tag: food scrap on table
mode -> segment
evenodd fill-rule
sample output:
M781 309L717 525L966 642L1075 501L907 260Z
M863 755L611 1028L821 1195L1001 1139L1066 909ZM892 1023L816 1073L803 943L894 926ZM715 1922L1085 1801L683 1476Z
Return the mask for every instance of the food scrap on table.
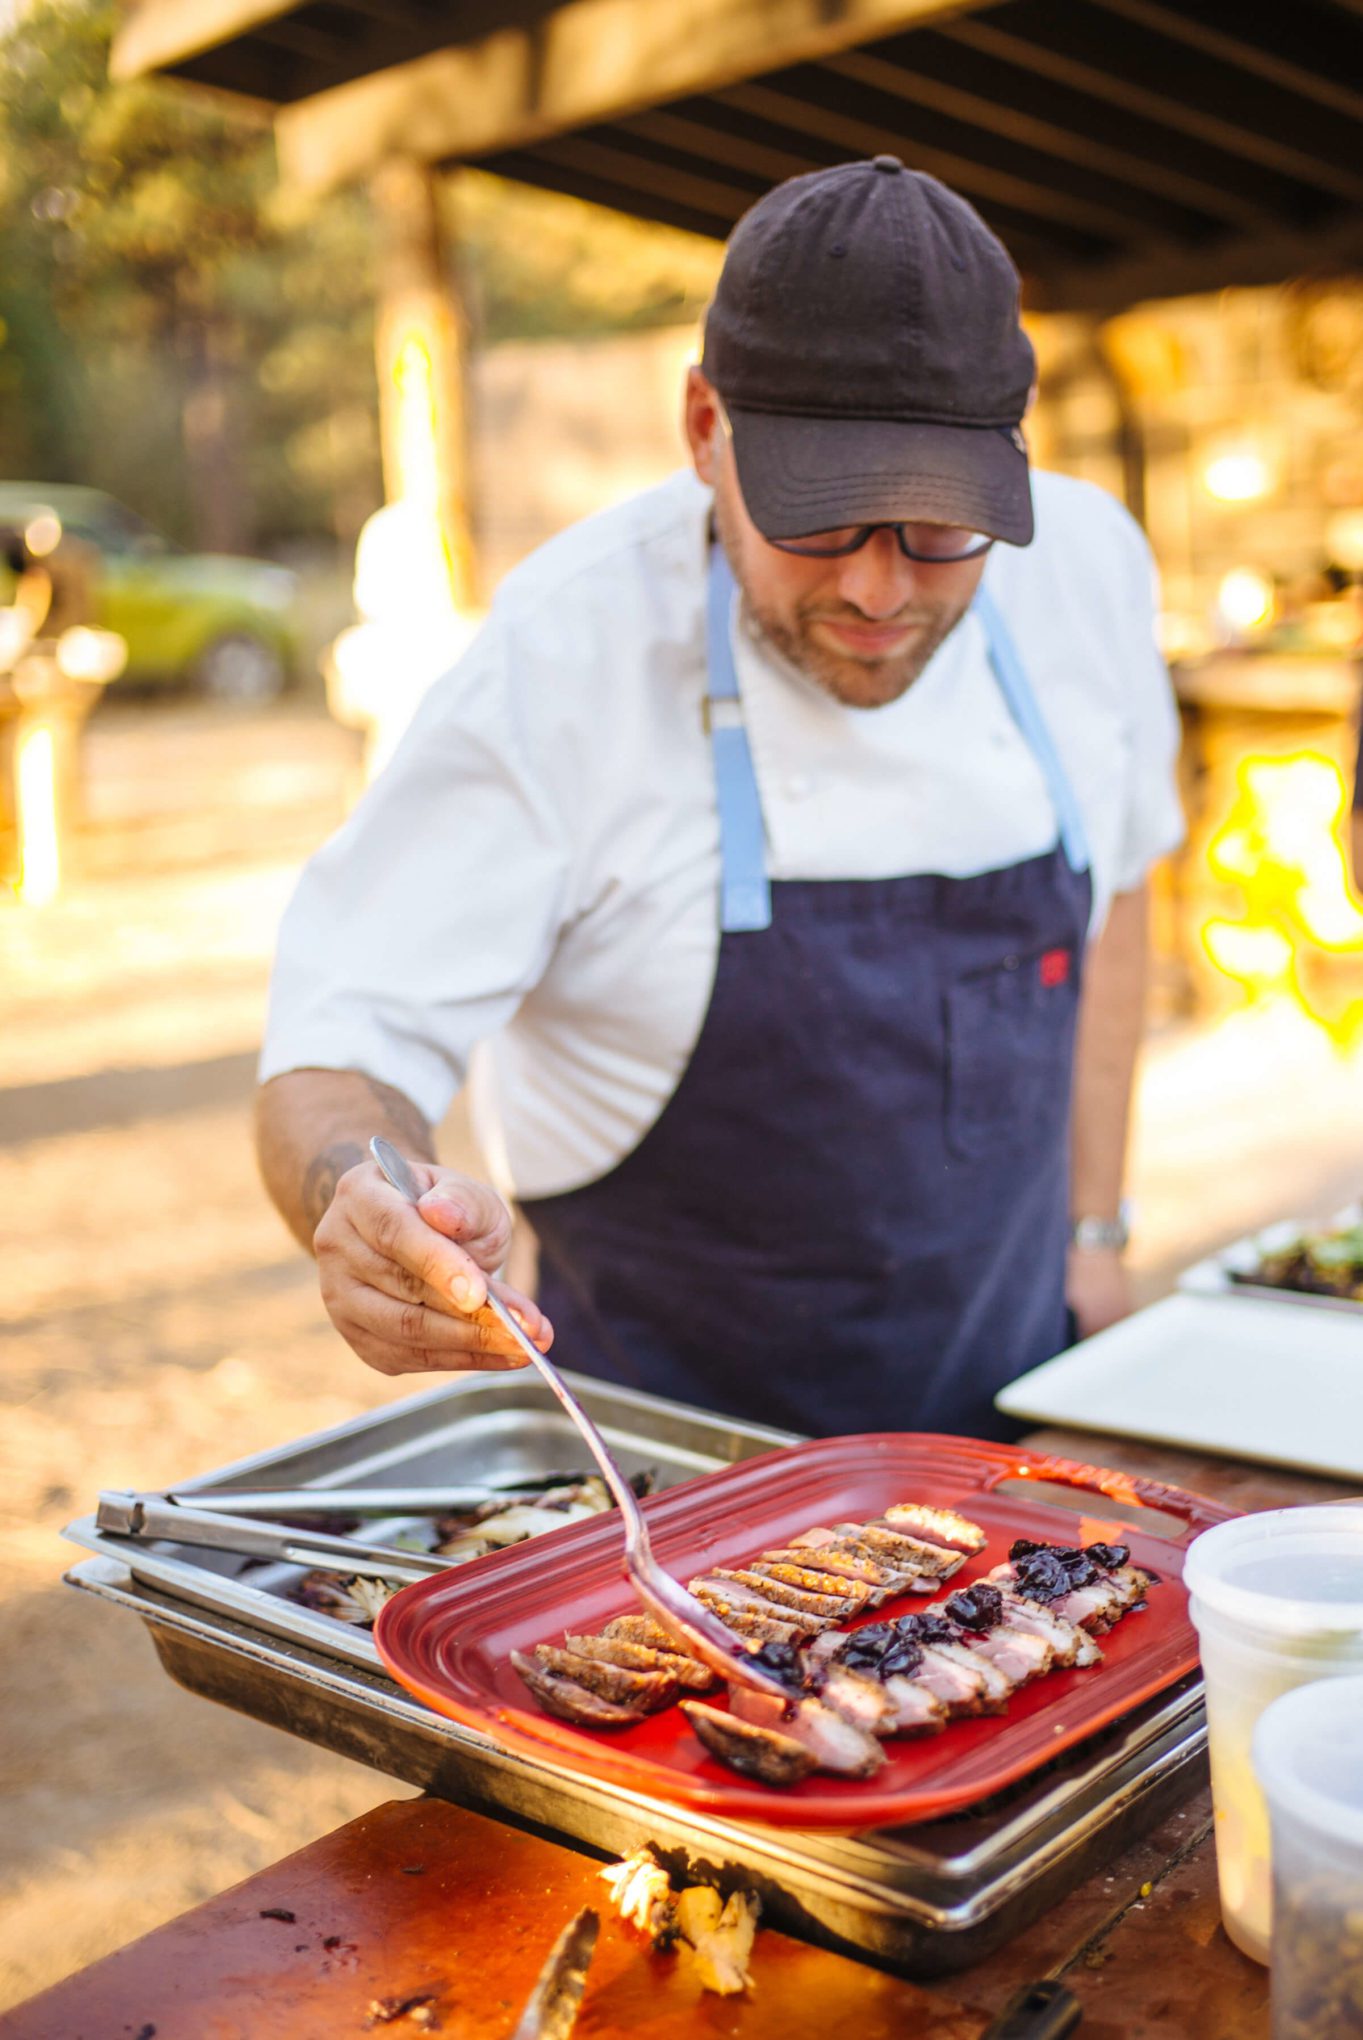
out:
M724 1995L736 1994L750 1986L749 1965L760 1915L760 1901L756 1895L736 1889L726 1898L710 1884L696 1883L673 1890L671 1877L648 1848L598 1873L610 1889L618 1916L646 1935L660 1952L678 1948L705 1990Z

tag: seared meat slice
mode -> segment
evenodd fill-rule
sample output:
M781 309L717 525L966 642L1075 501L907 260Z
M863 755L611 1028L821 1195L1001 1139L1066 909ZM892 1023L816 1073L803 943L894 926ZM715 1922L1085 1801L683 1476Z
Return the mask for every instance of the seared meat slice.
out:
M1051 1648L1053 1664L1063 1666L1096 1662L1100 1654L1085 1633L1041 1603L1022 1600L1006 1587L990 1580L979 1580L949 1597L942 1605L943 1615L969 1633L1027 1637L1041 1640Z
M694 1577L687 1583L689 1590L728 1625L731 1617L747 1617L763 1622L777 1622L792 1633L789 1637L774 1640L794 1640L798 1637L810 1637L829 1625L833 1618L806 1614L784 1603L777 1602L758 1590L765 1582L751 1585L717 1572ZM752 1634L751 1628L745 1628L744 1634Z
M1030 1590L1014 1565L1006 1564L995 1568L987 1576L990 1583L1030 1605L1044 1607L1081 1629L1100 1634L1114 1625L1124 1611L1122 1591L1114 1581L1105 1577L1096 1577L1088 1584L1042 1598Z
M1103 1633L1128 1611L1142 1603L1149 1588L1157 1582L1153 1575L1129 1564L1129 1548L1097 1542L1085 1548L1042 1545L1022 1538L1011 1547L1008 1564L994 1569L989 1579L1031 1602L1045 1605L1058 1615L1092 1633Z
M597 1659L635 1671L664 1673L672 1677L680 1687L693 1692L707 1691L719 1683L717 1674L697 1659L677 1651L658 1648L616 1637L569 1634L564 1637L564 1649L581 1657Z
M604 1638L618 1639L664 1652L692 1657L692 1661L698 1665L702 1662L685 1650L682 1643L652 1618L641 1613L612 1619L602 1627L601 1634Z
M814 1756L819 1768L842 1775L861 1777L872 1775L884 1762L884 1752L876 1740L818 1697L793 1695L784 1706L779 1697L733 1686L729 1694L734 1713L752 1725L775 1730L783 1736L799 1742Z
M811 1679L811 1688L824 1702L860 1728L873 1735L882 1736L891 1732L896 1710L882 1683L862 1672L834 1663Z
M593 1728L610 1728L630 1725L644 1718L646 1710L640 1705L620 1705L607 1700L570 1678L549 1669L536 1658L514 1650L510 1660L536 1698L547 1711L575 1724Z
M808 1561L828 1570L840 1572L869 1584L885 1598L897 1593L933 1591L937 1580L916 1567L907 1567L847 1533L819 1527L792 1541L792 1552L807 1554Z
M749 1589L766 1601L801 1615L829 1621L844 1621L856 1608L844 1596L813 1593L755 1570L717 1568L705 1578Z
M680 1687L677 1680L664 1672L630 1669L609 1661L544 1644L535 1646L535 1656L547 1671L564 1677L613 1703L652 1712L670 1705L678 1698Z
M1102 1662L1102 1651L1091 1635L1061 1613L1059 1606L1046 1607L1005 1592L1003 1596L1003 1625L1009 1629L1020 1629L1045 1638L1055 1649L1055 1665L1085 1667Z
M805 1620L782 1620L775 1613L767 1614L758 1613L755 1606L741 1606L725 1600L715 1592L707 1589L697 1592L697 1597L738 1639L757 1644L768 1642L796 1644L807 1640L818 1625ZM783 1611L790 1616L793 1611Z
M974 1554L984 1549L987 1539L983 1528L954 1511L910 1503L900 1503L889 1506L879 1521L895 1530Z
M976 1712L994 1714L1006 1711L1007 1703L1018 1683L1002 1665L975 1648L970 1641L938 1643L932 1647L936 1653L968 1668L983 1682Z
M809 1593L832 1597L841 1603L844 1613L849 1615L863 1608L873 1609L886 1595L867 1581L831 1570L813 1569L808 1552L786 1548L762 1554L747 1570L762 1577Z
M950 1716L948 1708L928 1687L912 1677L889 1675L883 1682L883 1688L893 1710L887 1725L882 1727L881 1733L908 1734L936 1732L945 1726Z
M818 1759L808 1746L776 1730L743 1721L736 1716L699 1701L682 1701L682 1709L706 1749L733 1770L769 1785L784 1786L798 1781L818 1768Z
M850 1634L828 1635L817 1639L807 1655L813 1681L834 1705L840 1686L836 1675L850 1673L880 1686L888 1704L879 1718L877 1732L883 1734L919 1731L941 1727L950 1716L981 1711L988 1685L966 1654L959 1663L944 1655L936 1640L938 1632L950 1637L952 1628L946 1622L909 1617L898 1623L872 1624Z
M1050 1670L1054 1658L1053 1646L1043 1638L1002 1627L980 1634L971 1646L972 1651L990 1660L1018 1687Z
M879 1523L839 1524L835 1528L899 1564L943 1582L952 1576L965 1562L965 1554L906 1534Z

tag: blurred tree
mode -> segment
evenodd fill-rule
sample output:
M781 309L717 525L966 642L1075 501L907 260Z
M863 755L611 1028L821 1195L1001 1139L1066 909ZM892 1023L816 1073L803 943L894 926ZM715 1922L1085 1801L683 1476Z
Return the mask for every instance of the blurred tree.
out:
M278 190L271 133L264 118L173 82L111 83L107 68L117 0L31 0L0 33L0 474L105 487L183 543L249 549L326 533L348 546L381 496L373 342L375 266L368 198L360 191L306 201ZM714 243L468 170L450 180L446 201L476 345L507 338L593 334L692 319L708 297L721 252Z
M76 479L112 489L175 535L212 549L237 550L328 524L347 540L380 497L372 388L369 230L363 200L343 197L307 215L280 206L269 125L235 109L164 83L113 84L106 76L114 0L38 0L0 43L0 468L45 479Z

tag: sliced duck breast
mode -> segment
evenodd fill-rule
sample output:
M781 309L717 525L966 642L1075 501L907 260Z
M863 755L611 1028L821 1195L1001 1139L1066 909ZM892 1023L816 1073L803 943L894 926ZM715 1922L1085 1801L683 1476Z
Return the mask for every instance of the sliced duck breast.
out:
M873 1735L883 1735L891 1732L896 1710L882 1683L866 1674L835 1663L816 1675L818 1697L860 1728Z
M843 1523L835 1526L838 1531L850 1536L858 1543L882 1553L893 1562L943 1581L952 1576L965 1562L965 1554L910 1536L879 1523L854 1524Z
M733 1770L769 1785L782 1786L792 1784L818 1768L818 1758L810 1748L773 1728L747 1723L735 1715L698 1701L684 1700L680 1706L705 1748Z
M717 1568L704 1577L711 1582L722 1582L751 1590L764 1600L797 1613L828 1621L843 1621L856 1610L844 1596L811 1593L787 1582L753 1570Z
M842 1775L862 1777L873 1775L885 1761L884 1751L874 1738L817 1697L793 1695L784 1706L779 1697L740 1687L729 1689L733 1711L741 1719L776 1732L803 1744L816 1758L820 1768Z
M615 1618L603 1625L600 1633L603 1638L620 1639L662 1651L691 1656L680 1640L650 1617L642 1614L634 1614ZM692 1658L699 1665L701 1660Z
M533 1654L549 1672L562 1675L611 1702L624 1706L637 1706L651 1713L671 1704L679 1697L680 1687L677 1679L664 1672L632 1669L591 1656L583 1656L569 1650L540 1643Z
M643 1719L646 1711L641 1704L621 1705L607 1700L570 1678L551 1670L536 1658L514 1650L510 1660L538 1701L548 1712L575 1724L593 1728L623 1727Z
M950 1716L948 1707L926 1686L913 1677L891 1674L883 1682L883 1689L893 1711L888 1731L897 1734L932 1733L944 1728Z
M940 1544L952 1546L970 1554L983 1550L987 1541L985 1531L978 1525L953 1510L912 1503L901 1503L888 1506L880 1520L893 1529Z
M785 1549L764 1553L745 1570L806 1592L832 1597L840 1602L848 1615L862 1608L873 1609L884 1596L872 1583L845 1574L814 1568L809 1553Z
M597 1659L636 1671L664 1673L672 1677L683 1689L697 1692L709 1690L719 1683L718 1676L712 1669L686 1654L660 1649L614 1637L569 1634L564 1637L563 1648L581 1657Z

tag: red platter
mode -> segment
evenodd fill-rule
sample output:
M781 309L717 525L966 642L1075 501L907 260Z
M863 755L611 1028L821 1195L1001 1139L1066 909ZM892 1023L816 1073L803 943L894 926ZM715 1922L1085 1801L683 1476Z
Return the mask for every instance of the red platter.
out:
M1027 1457L1013 1448L930 1434L869 1434L817 1440L736 1464L663 1493L644 1504L656 1557L681 1581L710 1567L737 1565L817 1524L873 1517L898 1500L957 1508L987 1531L988 1545L950 1583L956 1588L1002 1561L1017 1536L1065 1544L1119 1540L1131 1546L1134 1561L1161 1576L1145 1611L1128 1616L1102 1640L1103 1664L1051 1673L1014 1695L1005 1715L958 1721L936 1737L888 1740L885 1767L869 1782L816 1775L784 1790L744 1780L708 1756L676 1706L620 1731L581 1730L540 1710L510 1663L510 1652L599 1627L638 1606L622 1571L620 1527L613 1512L404 1588L384 1608L374 1629L377 1648L391 1676L437 1711L511 1748L586 1777L723 1816L797 1827L848 1830L927 1820L991 1796L1174 1682L1196 1665L1198 1654L1182 1579L1183 1551L1193 1535L1236 1512L1182 1490L1061 1459ZM1092 1507L1047 1500L1044 1482L1087 1492ZM903 1596L869 1619L885 1619L925 1604L923 1597ZM1151 1534L1146 1511L1177 1519Z

